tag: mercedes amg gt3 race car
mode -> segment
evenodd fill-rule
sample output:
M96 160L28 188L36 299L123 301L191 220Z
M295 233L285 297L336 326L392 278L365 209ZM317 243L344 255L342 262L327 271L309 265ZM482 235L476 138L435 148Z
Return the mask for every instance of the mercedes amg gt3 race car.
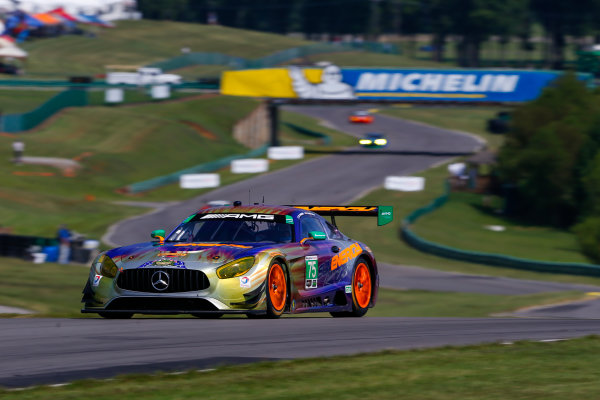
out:
M190 314L202 318L217 318L226 313L245 314L249 317L278 317L284 313L329 312L335 317L364 315L376 303L379 279L375 258L369 247L342 234L335 225L335 216L377 216L379 226L392 221L392 206L243 206L237 201L234 206L215 207L201 210L187 218L166 237L163 229L151 233L155 241L115 248L99 255L92 264L88 281L83 291L84 313L96 313L106 318L129 318L135 314ZM321 216L331 216L331 224Z

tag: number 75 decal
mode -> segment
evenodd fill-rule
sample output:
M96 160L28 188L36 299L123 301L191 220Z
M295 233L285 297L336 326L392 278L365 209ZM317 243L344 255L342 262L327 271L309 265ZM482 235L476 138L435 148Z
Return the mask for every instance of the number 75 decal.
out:
M305 282L305 289L317 288L318 274L318 255L305 256L306 269Z

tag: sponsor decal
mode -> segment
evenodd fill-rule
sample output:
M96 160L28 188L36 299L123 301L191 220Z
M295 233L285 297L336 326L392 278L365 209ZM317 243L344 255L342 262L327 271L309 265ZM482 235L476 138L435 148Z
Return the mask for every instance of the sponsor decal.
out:
M332 271L352 260L358 256L362 251L362 249L358 243L355 243L341 251L337 254L332 257L331 266Z
M288 215L285 216L286 224L294 224L294 221L292 216Z
M310 289L317 288L318 276L318 255L305 256L306 269L305 282L305 289Z
M249 277L245 276L244 276L240 278L240 287L245 288L250 288L251 286L251 281Z
M275 220L275 215L269 214L206 214L201 217L200 220L209 219L238 219L259 220L264 220L271 221Z
M93 287L95 287L99 286L101 280L103 276L101 275L97 275L97 273L94 277L92 284Z
M354 94L354 90L352 86L343 82L343 78L341 70L338 66L332 65L328 65L321 72L320 82L316 83L311 83L307 78L303 70L297 67L291 67L288 69L289 77L292 82L292 87L295 94L298 98L327 99L351 99L355 98Z
M149 261L144 263L138 267L136 268L154 267L152 266L161 267L173 267L177 268L186 269L185 264L183 261L176 260L162 259L158 259L160 260L155 260Z
M179 244L175 244L172 246L179 247L195 247L193 246L200 247L232 247L248 249L253 247L252 246L248 246L232 244L216 243L177 243Z
M345 288L345 293L348 294L352 293L352 286L350 285L346 285Z
M189 253L185 251L178 251L174 252L168 251L160 251L157 256L160 257L167 257L171 258L176 257L183 257L187 255Z
M304 209L318 213L321 212L354 212L358 213L363 212L372 212L377 210L377 206L296 206L296 208Z

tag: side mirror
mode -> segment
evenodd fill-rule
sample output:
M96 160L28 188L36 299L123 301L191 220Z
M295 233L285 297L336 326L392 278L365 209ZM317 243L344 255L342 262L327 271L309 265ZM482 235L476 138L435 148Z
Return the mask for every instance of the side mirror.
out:
M151 232L151 237L156 239L156 238L162 241L164 241L165 235L165 230L161 229L157 230L155 230Z
M327 237L325 233L320 231L310 231L309 233L309 237L313 240L325 240Z

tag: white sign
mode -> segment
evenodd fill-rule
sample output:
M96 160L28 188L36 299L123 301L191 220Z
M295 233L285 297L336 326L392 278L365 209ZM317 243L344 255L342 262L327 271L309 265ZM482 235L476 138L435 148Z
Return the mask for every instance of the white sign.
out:
M231 173L257 173L264 172L268 171L268 159L240 159L238 160L233 160L231 163Z
M110 88L105 91L105 102L108 103L119 103L123 102L124 98L124 90L120 88Z
M220 178L219 174L184 174L180 176L180 187L186 189L209 188L216 187L220 186Z
M406 191L420 191L424 190L425 184L425 178L421 177L414 177L392 176L385 177L384 188L389 190Z
M169 85L164 84L166 85L155 85L151 87L151 97L154 99L165 99L170 97L170 89Z
M277 160L296 159L304 159L304 148L301 146L277 146L275 147L269 147L267 155L269 159Z
M466 164L464 163L455 163L447 165L447 168L450 174L454 176L461 176L465 174Z

